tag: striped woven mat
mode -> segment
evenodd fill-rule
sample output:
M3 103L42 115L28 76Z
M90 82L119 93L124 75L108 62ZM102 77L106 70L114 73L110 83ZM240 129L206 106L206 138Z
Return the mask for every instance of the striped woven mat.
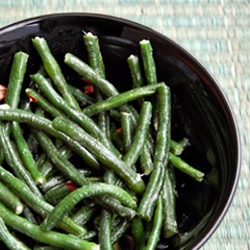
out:
M220 83L231 103L238 122L242 144L242 170L238 188L232 204L220 227L202 249L207 250L239 250L250 249L250 183L249 179L250 159L250 142L249 138L250 132L250 89L250 5L249 0L138 0L52 0L0 0L0 23L1 27L26 18L43 14L63 12L87 12L113 15L135 21L150 27L166 35L184 47L198 57L203 64L212 72Z

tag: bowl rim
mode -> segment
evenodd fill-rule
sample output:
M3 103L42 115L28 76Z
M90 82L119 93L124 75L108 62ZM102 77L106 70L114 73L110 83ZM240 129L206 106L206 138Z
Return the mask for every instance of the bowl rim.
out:
M2 27L0 27L0 36L5 33L13 31L17 28L25 27L27 25L51 18L70 17L74 18L81 17L91 18L108 19L109 21L122 23L139 29L153 34L158 37L162 38L168 42L190 58L211 80L212 84L216 91L220 96L226 108L226 112L230 121L232 126L231 129L232 134L231 135L236 146L235 157L236 160L235 165L236 169L235 174L231 188L228 192L229 194L224 203L219 213L214 219L213 223L207 230L203 230L197 241L195 241L192 247L193 250L201 248L216 231L223 220L232 202L237 189L241 171L242 155L240 134L238 124L232 107L229 100L224 91L222 87L215 77L192 52L188 50L182 46L177 42L173 40L166 35L148 26L132 20L125 18L112 15L106 14L87 12L59 12L57 13L53 13L40 15L23 19L12 23Z

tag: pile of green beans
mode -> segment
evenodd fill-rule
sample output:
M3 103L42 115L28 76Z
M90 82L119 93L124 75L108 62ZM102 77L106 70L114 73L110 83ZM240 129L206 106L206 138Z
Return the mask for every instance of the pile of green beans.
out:
M87 63L71 53L65 53L64 63L79 75L79 79L84 78L82 86L73 86L68 83L46 40L42 37L33 37L32 42L42 62L41 69L29 75L30 83L25 82L29 55L21 51L14 55L5 98L0 108L0 162L0 239L10 249L84 249L88 250L105 249L156 249L160 239L167 239L179 234L176 214L176 202L177 192L175 182L175 171L181 171L187 174L187 178L192 178L199 182L203 180L204 174L181 159L182 152L189 143L186 138L178 142L171 139L171 90L165 83L157 81L157 71L150 40L143 40L139 43L140 55L132 55L127 58L127 64L131 74L132 89L121 93L116 88L106 77L105 68L98 37L90 33L83 33L83 40L88 56ZM83 84L92 85L93 93L87 94L83 92ZM22 93L26 94L26 99L21 98Z

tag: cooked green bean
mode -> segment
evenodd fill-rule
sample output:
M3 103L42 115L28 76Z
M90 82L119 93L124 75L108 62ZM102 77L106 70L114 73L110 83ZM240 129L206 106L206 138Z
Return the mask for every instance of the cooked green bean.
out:
M131 123L131 114L126 112L121 112L121 126L123 139L124 147L125 151L127 152L132 142L132 137L133 131Z
M132 89L117 95L91 105L86 107L83 111L86 115L90 117L104 111L109 110L113 108L116 108L136 99L154 94L159 86L161 86L161 84L157 85L151 86L146 86L138 88Z
M170 89L165 85L158 87L158 109L159 127L157 133L154 158L154 168L152 172L147 186L140 203L138 210L138 215L145 220L150 221L152 217L153 211L162 186L165 166L163 164L167 161L164 159L168 158L170 143L170 118L171 114L170 109Z
M145 248L147 250L154 250L157 246L158 242L160 238L161 231L163 220L163 207L162 194L160 194L158 198L154 215L153 221L153 225Z
M99 229L98 238L100 246L100 249L107 250L112 250L114 249L111 241L111 232L112 220L112 216L111 212L105 209L104 208L101 212L101 217Z
M24 206L21 200L5 185L1 182L0 183L0 202L10 209L13 212L17 214L21 214L23 212Z
M46 40L42 37L36 37L32 39L32 42L43 62L44 68L56 86L58 90L62 95L63 97L70 105L78 110L80 110L80 108L77 102L74 97L71 93L68 88L68 85L63 74L59 65L55 58L52 54L48 44Z
M156 70L155 61L153 57L153 50L151 44L149 40L143 39L143 40L139 42L141 55L144 68L145 75L147 80L147 82L149 85L153 85L157 83L157 79Z
M133 84L133 88L135 88L143 86L144 84L142 73L140 67L139 59L138 56L134 55L130 55L127 59L127 61L130 71L132 79Z
M23 136L19 123L15 122L13 122L12 125L12 134L14 139L17 146L18 151L21 159L24 166L30 174L36 184L42 184L44 183L46 179L44 175L38 170L36 163L32 154L29 149L29 147L24 137Z
M140 155L143 149L144 144L147 136L148 136L149 127L151 123L152 111L152 104L149 102L143 102L141 109L140 117L138 123L134 137L133 141L130 146L128 151L127 152L123 157L124 162L130 167L133 167Z
M83 225L87 223L92 217L95 213L97 209L94 203L92 203L84 205L73 214L71 218L77 223L81 225Z
M86 48L88 52L88 55L89 63L92 69L96 71L101 77L105 78L105 67L100 49L99 40L97 36L92 34L91 32L86 32L88 33L84 34L83 38L85 45Z
M111 151L105 147L98 141L92 137L79 127L77 125L68 122L64 118L58 117L54 119L52 123L55 128L68 135L72 138L80 143L89 149L89 151L96 155L99 161L109 168L115 171L128 185L135 193L141 194L145 188L145 184L139 175L130 168L120 159Z
M68 85L69 91L73 94L75 98L79 103L82 106L84 106L88 104L93 104L95 102L94 98L93 98L86 94L78 88L75 87L69 84Z
M29 187L38 197L42 197L42 195L31 176L24 167L19 157L18 153L15 149L7 133L5 125L0 122L0 135L1 133L0 139L0 143L4 153L5 159L15 174L19 178L23 180Z
M119 93L113 84L112 84L107 80L102 77L95 71L86 63L77 57L70 53L66 53L65 56L64 61L65 63L79 74L87 79L94 85L98 87L103 94L107 97L113 96L119 94Z
M25 204L23 211L23 215L27 220L36 225L40 224L39 223L37 219L38 216L35 214L27 204Z
M50 160L57 169L62 172L62 173L76 184L80 185L84 185L88 183L88 182L84 175L81 174L78 169L76 169L74 165L69 162L68 160L64 159L59 155L57 150L55 146L51 140L44 132L37 130L34 133L36 138L43 149L46 153Z
M195 168L194 168L191 166L186 162L179 157L175 156L174 154L170 153L169 156L169 160L172 165L196 180L196 181L201 182L203 180L204 174L204 173Z
M7 121L16 121L22 123L26 123L33 127L37 129L40 129L57 138L61 140L66 144L85 161L88 165L93 167L94 168L99 168L99 164L96 160L94 156L91 154L77 142L73 140L64 134L59 132L52 127L52 125L51 121L45 118L29 112L18 109L11 109L5 110L0 108L0 120Z
M10 233L3 220L2 217L0 217L0 238L4 243L8 249L13 250L17 250L15 249L22 250L29 250L31 249L24 245L24 243L19 240ZM2 214L0 215L3 216Z
M80 250L84 249L89 250L98 250L99 246L94 243L85 241L78 238L74 236L61 233L53 231L47 232L43 231L40 226L35 225L31 223L27 220L13 213L6 208L0 203L0 213L6 225L34 239L39 242L64 249Z
M96 124L95 122L83 113L76 110L66 103L60 95L58 95L49 82L42 74L36 73L38 74L32 75L30 77L31 79L36 82L41 90L45 93L49 101L56 107L64 111L67 115L71 117L72 120L76 122L84 129L89 133L96 137L106 145L110 147L111 148L110 142L105 135Z
M175 187L172 180L171 179L170 173L171 169L167 169L165 172L164 181L162 190L163 206L163 212L164 216L163 221L163 234L165 238L169 238L178 233L177 223L176 218L176 205L175 198L176 200L175 193Z
M27 88L25 91L27 95L32 101L36 103L44 110L54 117L62 115L63 116L65 115L48 102L44 97L35 90L30 88Z
M134 241L134 245L135 245L137 250L143 250L145 247L145 236L144 227L141 219L137 216L138 217L134 217L131 221L131 227L132 237Z
M136 204L128 193L121 188L114 185L102 183L98 183L96 184L90 184L79 188L72 192L57 204L53 210L48 215L42 223L41 226L45 231L51 230L61 220L63 216L73 208L77 203L85 198L96 196L107 195L119 200L123 204L131 208L135 208Z
M17 193L20 198L36 212L42 216L43 217L45 217L49 212L53 210L53 206L41 199L30 190L24 183L2 167L0 165L0 181L4 183L7 186L15 193ZM84 235L87 231L82 227L75 223L74 221L67 217L64 217L61 224L60 222L60 228L61 228L67 232L76 235Z
M8 88L5 99L5 103L9 105L12 108L17 108L19 104L21 90L27 66L28 59L29 55L23 52L17 52L14 56L10 73L8 85Z

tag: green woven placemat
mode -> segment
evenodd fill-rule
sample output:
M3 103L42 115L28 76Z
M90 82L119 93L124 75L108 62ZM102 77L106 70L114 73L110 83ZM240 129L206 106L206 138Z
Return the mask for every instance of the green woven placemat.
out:
M235 250L250 249L250 187L249 176L250 156L249 152L250 144L249 140L250 128L249 115L250 117L250 69L249 65L250 51L250 5L248 0L208 0L146 0L142 1L136 0L68 0L17 0L5 0L0 2L0 23L1 27L22 19L44 14L59 12L85 12L100 13L118 16L138 22L161 32L177 42L198 57L209 70L213 73L220 83L232 105L238 124L241 135L242 145L242 171L237 192L228 213L218 229L202 249L207 250Z

